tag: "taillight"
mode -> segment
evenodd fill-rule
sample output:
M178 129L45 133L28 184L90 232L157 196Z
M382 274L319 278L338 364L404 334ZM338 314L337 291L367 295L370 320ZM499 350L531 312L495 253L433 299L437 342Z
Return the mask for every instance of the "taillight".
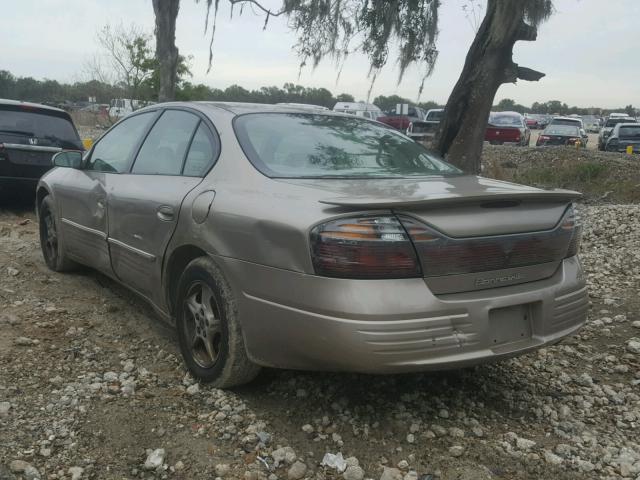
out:
M422 277L422 272L414 248L405 230L397 218L390 216L360 216L334 220L315 227L311 232L311 240L312 260L316 274L330 277L364 279L381 279Z
M480 237L460 238L449 237L423 223L408 217L400 217L402 224L413 241L420 260L425 277L475 273L521 267L560 261L564 258L576 255L580 241L580 229L573 207L569 207L560 222L554 229L547 231Z
M561 228L572 233L572 235L565 258L569 258L578 254L581 241L582 231L582 225L580 216L576 213L573 204L566 213L561 224Z
M540 135L538 138L539 141L546 141L550 139L550 137L544 135Z

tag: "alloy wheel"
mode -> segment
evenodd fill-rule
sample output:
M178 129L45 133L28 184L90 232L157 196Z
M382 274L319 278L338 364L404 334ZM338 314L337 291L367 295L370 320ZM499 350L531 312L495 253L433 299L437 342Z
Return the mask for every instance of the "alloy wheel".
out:
M216 363L220 355L222 336L222 327L219 309L213 292L209 286L203 282L197 280L189 288L183 304L183 325L186 340L192 357L198 366L207 369L212 368Z

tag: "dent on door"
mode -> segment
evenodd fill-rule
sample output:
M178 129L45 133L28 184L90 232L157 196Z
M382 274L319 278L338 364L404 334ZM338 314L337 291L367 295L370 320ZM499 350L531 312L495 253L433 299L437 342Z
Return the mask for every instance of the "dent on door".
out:
M65 247L70 256L84 264L105 271L110 271L110 262L107 244L107 214L106 207L105 174L97 172L86 172L73 169L65 169L65 177L56 187L57 202L59 206Z

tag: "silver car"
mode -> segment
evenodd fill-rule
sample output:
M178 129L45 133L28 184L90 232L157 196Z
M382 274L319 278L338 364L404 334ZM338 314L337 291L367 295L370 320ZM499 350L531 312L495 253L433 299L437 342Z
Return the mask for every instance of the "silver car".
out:
M47 266L59 272L82 263L117 280L148 300L165 319L175 323L181 351L193 376L222 388L249 382L262 367L386 373L457 368L516 355L557 342L584 325L588 304L584 275L578 257L581 227L572 203L579 194L561 190L548 191L463 174L399 132L379 123L351 115L303 110L285 106L200 102L153 105L128 116L104 134L83 157L80 152L60 152L54 158L55 167L41 179L37 192L41 245Z

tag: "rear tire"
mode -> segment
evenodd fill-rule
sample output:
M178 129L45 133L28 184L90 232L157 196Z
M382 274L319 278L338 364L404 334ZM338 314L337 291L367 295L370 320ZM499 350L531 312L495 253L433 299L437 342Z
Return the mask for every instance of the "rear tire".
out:
M176 307L176 324L181 352L188 369L194 377L217 388L227 388L248 383L258 375L260 367L251 362L247 354L238 315L237 303L229 286L221 270L207 257L200 257L189 263L181 276L178 287Z
M57 272L64 272L73 270L77 268L78 264L69 259L66 254L63 240L59 234L59 226L56 217L54 203L51 197L47 194L40 204L38 210L40 244L45 262L50 269Z

